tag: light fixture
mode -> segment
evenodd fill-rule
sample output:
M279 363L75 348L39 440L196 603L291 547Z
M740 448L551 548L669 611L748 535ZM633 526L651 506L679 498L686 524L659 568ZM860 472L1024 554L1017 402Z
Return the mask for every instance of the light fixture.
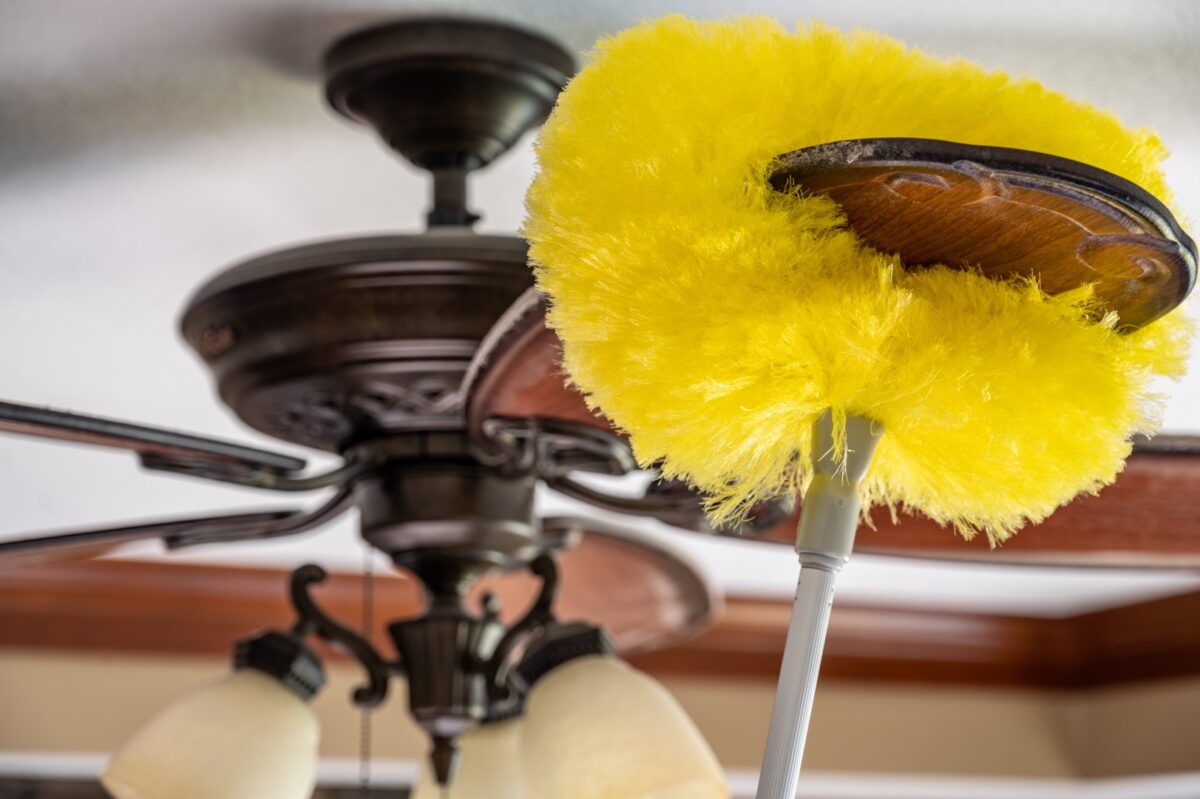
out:
M429 768L424 768L414 799L551 799L567 795L577 799L726 799L729 794L719 763L690 718L663 686L619 659L609 638L600 628L582 623L557 623L545 626L531 642L518 670L518 681L526 688L516 716L480 723L460 737L461 764L452 786L444 796Z
M237 645L234 674L184 695L143 726L111 759L100 780L114 799L298 799L311 794L315 778L319 733L317 721L307 702L325 681L318 659L297 637L271 631Z
M308 592L327 575L311 563L292 572L290 595L298 618L289 632L269 631L236 645L234 675L184 697L153 719L113 756L102 782L119 799L303 799L311 790L316 761L317 723L306 703L325 682L321 664L304 639L318 637L352 655L365 670L367 681L352 692L353 702L368 709L385 701L392 676L406 678L410 713L432 739L427 772L439 789L455 785L459 799L509 792L514 797L529 797L527 786L565 783L581 777L613 799L635 799L648 793L622 793L625 786L671 787L684 777L719 786L720 769L697 730L662 687L620 662L607 635L595 625L558 622L552 610L559 583L554 557L541 554L528 567L541 581L540 594L521 618L507 627L500 621L497 601L485 594L482 615L468 609L464 592L478 566L470 559L445 557L423 565L429 604L420 616L390 623L387 628L399 657L387 660L365 638L322 612ZM548 740L563 733L559 713L574 729L579 764L634 769L619 779L585 772L572 776L578 765ZM541 764L547 778L518 770L518 749ZM653 763L665 750L675 766L655 770ZM671 736L672 741L652 748L646 734ZM594 706L600 696L608 708Z

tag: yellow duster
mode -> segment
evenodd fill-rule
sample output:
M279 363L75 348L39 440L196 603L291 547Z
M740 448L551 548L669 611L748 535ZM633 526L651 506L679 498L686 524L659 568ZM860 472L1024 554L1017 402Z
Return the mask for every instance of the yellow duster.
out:
M566 370L591 403L628 434L641 463L657 463L710 494L713 520L727 523L759 499L800 491L812 472L812 423L823 411L870 418L886 429L864 486L867 500L917 510L968 535L981 530L997 542L1083 492L1095 492L1120 473L1134 433L1156 427L1155 378L1182 373L1187 327L1179 311L1130 334L1117 331L1113 315L1098 314L1089 288L1050 297L1031 282L998 282L958 268L905 270L897 258L871 250L846 228L832 200L776 193L766 180L778 155L807 146L854 138L913 137L1026 149L1078 160L1127 178L1169 203L1160 165L1166 151L1151 131L1125 129L1114 116L1044 88L961 61L941 60L879 35L807 26L794 33L765 18L705 23L670 17L604 40L562 96L537 145L540 169L528 196L527 235L540 287L552 300L551 323L563 340Z

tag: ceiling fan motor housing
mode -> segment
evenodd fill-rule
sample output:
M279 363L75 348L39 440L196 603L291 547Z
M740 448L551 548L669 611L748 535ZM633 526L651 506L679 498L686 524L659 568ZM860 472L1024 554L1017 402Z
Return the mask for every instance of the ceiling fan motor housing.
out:
M366 440L412 431L460 429L463 425L460 383L481 340L510 304L532 284L524 242L516 237L479 235L462 231L339 240L280 250L242 263L218 275L195 294L182 316L182 335L214 375L221 398L246 424L272 437L337 453Z
M475 234L467 227L474 218L465 208L465 174L492 161L545 119L574 68L573 58L554 42L527 31L480 20L433 18L402 21L360 31L335 43L325 55L326 96L336 111L374 128L393 150L434 174L434 230L419 234L340 239L277 250L229 267L198 290L181 316L182 335L213 373L221 399L246 423L269 436L374 464L353 486L365 539L429 582L461 584L494 567L529 561L546 547L533 516L534 471L499 471L474 455L465 429L463 381L484 338L509 307L533 284L525 242L517 237Z

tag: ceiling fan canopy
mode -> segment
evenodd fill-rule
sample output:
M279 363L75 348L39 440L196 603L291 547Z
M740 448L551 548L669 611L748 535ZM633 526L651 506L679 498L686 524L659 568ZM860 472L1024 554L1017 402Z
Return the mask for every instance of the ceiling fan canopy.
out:
M389 146L417 166L431 171L475 169L489 164L515 144L520 137L544 121L576 67L574 57L555 42L527 31L482 20L434 18L404 21L372 27L342 38L325 53L324 67L328 103L343 115L372 126Z

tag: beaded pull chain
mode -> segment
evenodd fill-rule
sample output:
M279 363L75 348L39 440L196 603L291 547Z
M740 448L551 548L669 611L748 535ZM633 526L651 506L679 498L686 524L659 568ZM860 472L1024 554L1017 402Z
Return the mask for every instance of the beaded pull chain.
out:
M364 707L360 713L359 770L359 788L362 799L369 799L371 792L371 764L372 722L370 709ZM373 587L374 571L374 557L370 548L364 547L362 594L362 634L369 642L372 638L374 593Z

